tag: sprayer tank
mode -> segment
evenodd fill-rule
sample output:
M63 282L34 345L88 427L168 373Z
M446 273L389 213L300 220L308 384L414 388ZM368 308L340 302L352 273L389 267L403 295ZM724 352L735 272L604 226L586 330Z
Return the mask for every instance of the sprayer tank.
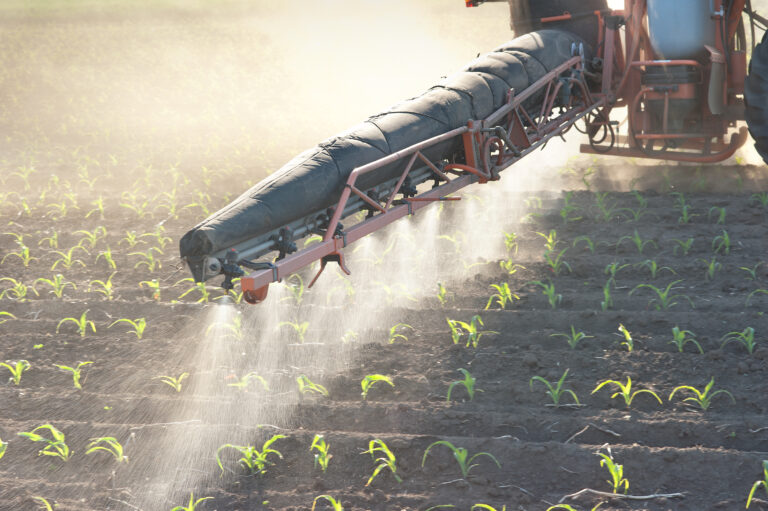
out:
M715 22L712 18L713 10L713 0L648 0L648 26L651 45L660 59L674 60L679 59L692 59L697 57L705 51L705 44L714 46L715 32Z

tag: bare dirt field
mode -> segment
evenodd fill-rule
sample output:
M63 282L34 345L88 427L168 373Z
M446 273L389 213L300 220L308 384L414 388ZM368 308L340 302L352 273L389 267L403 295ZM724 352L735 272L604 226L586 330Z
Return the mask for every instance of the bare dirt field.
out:
M768 454L768 191L765 168L742 165L687 167L580 158L561 165L554 153L571 148L555 144L524 169L507 171L500 183L469 189L461 204L429 211L349 249L351 278L329 271L311 291L304 290L313 269L272 288L267 304L249 307L216 287L195 287L177 259L177 241L184 232L315 137L318 132L295 133L283 119L288 147L262 147L211 110L199 115L231 136L213 141L208 130L176 120L171 138L161 125L173 109L145 119L121 101L123 125L99 124L100 104L117 101L122 89L67 89L46 73L68 35L97 56L102 47L81 38L129 37L132 28L156 38L194 37L186 25L169 23L167 33L108 19L86 28L59 18L6 31L2 39L9 80L3 84L3 157L0 182L0 361L28 363L15 385L8 368L0 366L0 511L40 509L41 497L61 511L166 511L203 496L199 511L307 510L321 494L336 498L345 510L425 510L430 508L544 510L562 500L577 509L688 510L741 510ZM636 500L588 494L566 497L585 488L609 493L613 488L598 451L623 466L629 495L652 497ZM235 446L259 450L275 435L263 472L249 475ZM59 61L65 83L100 79L84 58ZM64 434L63 443L36 441L19 435L47 424ZM366 453L372 440L381 440L396 458L366 486L384 452ZM323 472L310 447L317 434L327 441L332 458ZM439 441L480 454L465 475L447 445ZM108 437L118 441L124 453L87 452L92 439ZM686 385L701 391L714 378L710 409L684 399L696 395ZM628 405L609 380L627 383L640 392ZM555 385L567 370L558 407L540 378ZM373 384L364 400L360 381L372 374L390 378ZM767 509L768 496L761 489L749 509ZM690 340L679 349L672 341L676 326ZM476 380L473 398L461 383L467 374ZM297 379L303 377L321 387L301 392ZM35 57L47 62L32 71L22 60ZM75 388L72 371L82 361L80 389ZM138 91L133 93L141 108L152 109ZM18 43L27 34L37 43L27 46ZM253 96L250 109L269 101ZM587 336L568 344L572 331ZM177 113L191 107L180 98ZM316 509L332 509L321 498ZM36 431L51 440L51 429Z

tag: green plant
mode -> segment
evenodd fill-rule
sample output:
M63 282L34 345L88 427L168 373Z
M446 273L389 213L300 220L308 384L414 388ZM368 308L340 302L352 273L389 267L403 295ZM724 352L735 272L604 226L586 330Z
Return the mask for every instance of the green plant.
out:
M111 301L113 298L113 293L115 288L112 279L117 272L113 272L105 281L96 279L89 282L89 291L94 291L99 293L103 295L106 300Z
M604 285L602 289L604 298L601 302L601 310L604 312L613 307L614 304L612 296L611 288L612 282L615 286L615 282L610 277Z
M12 295L14 301L23 302L27 300L27 294L31 289L37 297L39 294L33 286L28 286L22 282L9 277L0 278L0 282L7 281L11 282L12 286L3 290L0 294L0 299L4 298L7 295Z
M593 241L587 235L582 235L575 238L572 244L573 248L577 248L579 242L584 242L591 254L595 254L595 245Z
M501 465L497 459L491 454L487 452L478 452L470 457L467 449L465 448L454 446L450 441L440 440L429 445L425 451L422 460L422 469L424 466L428 455L431 449L436 446L442 445L450 449L454 458L458 463L463 478L466 479L471 469L479 465L471 463L476 459L483 456L490 458L500 469Z
M553 257L552 255L556 251L545 251L544 256L545 260L550 269L555 275L559 275L565 267L570 272L572 271L570 266L563 258L564 255L568 250L567 246Z
M58 231L53 230L51 235L47 237L41 238L38 242L38 247L47 242L49 247L54 249L58 248Z
M229 386L238 388L244 392L249 385L251 380L256 380L260 382L265 390L269 392L269 387L267 381L263 377L259 375L255 372L249 372L234 383L226 384Z
M711 261L701 258L695 260L704 264L706 270L705 273L705 280L709 281L713 280L717 271L722 268L722 264L716 261L718 260L714 256Z
M69 372L72 374L73 378L74 387L78 389L82 389L80 381L82 368L93 363L92 361L85 361L83 362L78 362L77 366L73 367L67 366L66 365L52 364L56 367L65 372Z
M552 229L547 235L541 232L534 233L544 238L545 242L545 252L552 252L556 251L557 245L561 242L557 240L557 234L556 230Z
M615 393L611 395L611 399L621 396L624 400L627 407L629 408L637 395L642 394L648 394L652 396L662 405L662 402L658 395L654 392L646 389L642 389L632 392L632 379L627 375L627 383L623 385L620 381L612 380L606 380L598 384L591 394L594 394L606 385L610 384L614 386L618 389Z
M182 372L179 376L175 378L171 376L160 376L153 378L160 380L171 387L177 392L181 392L182 388L182 382L185 378L189 376L189 372Z
M757 271L759 267L765 264L763 261L759 261L758 263L751 268L747 267L740 267L739 269L744 271L748 273L749 277L744 277L749 280L756 281L758 277L757 276Z
M483 390L475 388L476 382L476 378L471 375L467 370L462 368L458 370L464 375L464 379L462 380L451 382L448 389L446 397L446 402L449 402L451 399L451 395L454 388L458 385L463 385L466 390L469 397L470 401L473 400L474 396L476 392L483 392Z
M672 328L673 338L669 343L675 345L680 353L682 353L684 348L687 343L692 343L698 348L699 352L703 354L703 350L701 346L695 338L695 334L688 330L681 330L676 326Z
M748 306L753 296L757 294L764 294L768 295L768 290L760 288L753 291L749 294L744 304Z
M19 432L18 435L33 441L47 444L43 449L39 451L38 455L43 455L57 457L66 462L73 453L65 442L65 435L51 424L44 424L34 429L30 432ZM40 430L48 430L51 435L50 439L43 436L36 432Z
M361 381L362 394L363 400L366 400L368 393L372 387L376 382L384 382L388 384L392 387L396 386L389 377L379 374L372 374L370 375L366 375Z
M687 224L695 217L700 215L690 213L691 209L690 205L686 203L685 196L681 192L675 192L670 195L676 196L676 208L680 210L680 216L678 219L678 224Z
M83 245L84 242L89 244L91 249L93 249L98 241L103 237L106 236L106 229L102 226L97 226L93 231L83 230L79 230L74 232L74 234L81 234L84 236L79 240L78 245Z
M726 216L726 208L724 207L712 206L708 212L707 217L710 221L714 213L717 218L716 225L725 224Z
M675 387L667 400L671 401L674 395L679 391L687 391L693 394L693 395L683 399L684 402L691 402L696 404L700 407L702 411L707 411L711 405L712 399L719 394L724 394L729 396L735 405L735 400L733 396L729 391L721 389L710 393L714 384L714 377L710 381L705 387L703 391L701 391L691 386L686 386L686 385Z
M445 306L453 294L454 293L448 292L446 288L442 283L438 282L438 292L436 296L441 306Z
M619 239L616 245L617 250L625 240L631 241L635 246L639 254L642 254L645 249L649 244L654 246L654 248L658 249L658 245L655 241L651 240L643 240L636 229L635 228L632 236L624 236Z
M310 452L314 450L318 451L314 455L314 467L320 466L321 470L325 473L328 467L330 461L333 456L329 452L329 445L324 438L323 435L315 434L310 448Z
M107 248L99 252L95 261L97 264L100 259L104 258L104 259L108 266L114 270L116 269L116 264L113 258L111 248L108 246Z
M13 320L18 319L16 316L9 312L5 311L0 311L0 317L4 317L4 316L9 318L11 319L6 319L0 320L0 325L12 319Z
M521 265L516 263L510 258L506 260L501 260L499 264L502 269L511 275L516 273L519 269L527 269Z
M196 507L202 502L209 499L211 499L214 497L207 497L201 498L194 500L194 494L190 492L190 498L187 506L177 506L171 509L171 511L195 511Z
M564 337L571 349L575 349L579 342L587 338L592 338L595 336L590 336L581 331L577 332L574 326L572 325L570 326L571 331L570 334L564 333L558 333L550 334L550 337Z
M4 362L0 363L0 367L4 367L9 370L11 374L11 378L8 379L18 386L20 382L23 372L31 368L31 364L26 360L22 360L12 361L7 360Z
M297 377L297 381L299 389L299 392L303 394L311 392L320 394L327 397L329 394L327 390L323 385L313 383L306 375L301 375Z
M271 445L280 439L288 438L284 435L274 435L263 443L261 450L257 450L255 446L239 446L231 444L225 444L219 447L216 454L217 463L223 474L225 470L220 455L224 449L233 449L239 452L242 457L238 460L241 464L251 475L256 474L264 474L269 465L275 465L268 458L270 454L277 455L281 460L283 457L279 451L271 448Z
M630 291L630 296L639 289L644 288L650 289L656 294L656 298L654 298L649 301L649 305L654 305L656 310L667 310L679 303L677 300L681 298L687 300L691 307L695 308L692 300L687 295L679 294L672 294L672 291L681 288L674 286L684 280L676 280L667 285L663 290L650 284L640 284Z
M748 495L746 506L748 509L756 491L762 486L768 497L768 460L762 460L763 474L763 479L755 481Z
M139 284L140 288L146 287L152 291L152 298L156 301L160 301L161 295L161 287L159 281L156 279L149 281L140 281Z
M155 253L163 254L162 250L156 247L151 247L144 252L134 252L127 254L130 256L140 256L144 259L134 264L134 269L144 266L146 267L147 271L152 272L163 267L160 260L155 257Z
M492 284L489 286L497 291L497 292L489 297L485 310L489 309L494 300L501 309L505 309L507 304L508 303L515 299L519 300L519 296L511 291L509 284L505 282L501 284Z
M389 329L388 342L389 344L393 344L397 339L401 339L406 342L408 341L408 337L405 335L396 331L399 329L407 329L414 330L412 326L404 323L397 323Z
M604 222L609 222L615 218L617 212L616 205L615 201L609 204L607 200L608 192L596 192L595 194L596 204L601 214L598 218Z
M534 376L529 381L529 386L532 392L533 388L533 383L537 381L543 384L548 389L546 393L552 400L552 405L559 408L561 399L564 394L569 394L573 398L576 405L580 405L577 395L572 390L563 388L564 382L570 369L566 369L558 381L554 385L541 376Z
M619 271L625 268L630 266L630 264L620 264L615 261L605 266L604 270L604 274L609 276L609 280L615 284L616 275L617 275Z
M155 226L155 231L142 234L138 237L141 238L146 237L153 238L161 250L164 249L166 244L171 241L170 237L164 235L165 229L161 222Z
M519 249L518 242L518 235L515 233L511 233L503 232L504 238L505 247L508 252L512 252L517 255Z
M559 510L566 511L579 511L567 504L558 504L547 508L547 511L555 511ZM596 511L604 502L600 502L591 509L591 511Z
M139 340L143 337L145 329L146 329L147 323L145 318L137 318L133 320L126 318L120 318L109 325L108 329L117 324L121 323L125 323L131 326L133 328L128 332L134 334Z
M497 509L489 505L480 503L478 504L474 504L470 509L470 511L474 511L477 509L479 509L487 511L498 511ZM500 511L506 511L506 506L502 506L502 507Z
M742 332L734 331L725 334L721 339L722 343L721 348L732 341L738 341L745 347L750 355L753 354L756 345L755 336L755 330L751 327L747 327Z
M302 322L297 322L286 321L278 323L278 328L285 326L290 326L298 338L300 343L303 343L305 339L305 336L309 326L309 322L306 321Z
M284 285L291 295L283 298L280 301L290 300L292 299L297 306L301 305L305 291L305 286L302 277L298 274L292 274L287 278L285 280Z
M467 335L466 345L468 348L471 344L476 349L483 335L496 334L500 332L492 331L486 331L480 330L480 327L484 326L482 319L479 315L473 315L469 324L458 320L446 319L450 329L452 338L454 344L457 344L463 335Z
M7 449L8 443L1 440L0 438L0 459L2 459Z
M562 302L562 294L557 294L555 289L555 285L549 280L547 284L542 281L533 281L528 284L538 286L542 289L542 294L546 296L549 304L552 309L556 309L558 305Z
M90 252L80 245L75 245L65 252L64 251L54 250L53 253L58 254L59 258L54 262L50 269L52 272L61 263L66 269L70 269L73 265L78 264L83 268L87 265L81 260L75 258L74 251L78 249L83 250L87 255Z
M0 264L4 264L7 258L13 256L19 258L25 267L29 267L30 262L38 260L39 259L35 257L31 257L30 248L22 243L17 242L19 249L16 251L9 252L0 260Z
M722 230L722 234L715 237L712 242L712 247L716 255L722 250L724 255L728 255L730 251L731 247L731 240L726 230Z
M37 501L42 505L37 509L48 511L53 511L53 507L48 500L42 497L38 496L34 496L31 498Z
M652 278L655 279L662 270L666 270L673 274L677 274L674 270L667 266L659 266L655 260L647 259L646 260L636 264L635 267L644 267L648 269Z
M90 202L91 206L92 205L96 207L87 212L85 216L86 219L90 217L92 214L97 213L99 214L99 217L102 221L104 218L104 202L102 197L100 197Z
M128 248L132 248L139 243L144 243L143 240L140 240L138 234L134 231L126 231L126 235L117 243L120 245L124 242L128 244Z
M369 442L369 448L362 454L370 454L376 465L372 474L364 486L369 486L376 476L384 469L388 469L399 484L402 480L397 473L396 458L394 454L388 447L384 441L380 439L374 439Z
M62 274L57 274L51 279L39 278L34 281L33 286L35 286L39 283L46 284L51 287L52 291L57 298L62 298L64 291L68 285L74 290L77 290L76 285L72 282L66 281Z
M560 215L563 220L563 223L567 225L569 222L573 222L581 220L583 216L571 216L578 211L578 207L571 203L574 192L570 191L566 192L563 198L564 204L560 211Z
M673 254L677 255L679 249L682 253L683 256L687 256L690 251L694 242L694 238L688 238L684 241L679 239L673 239L672 241L676 244L673 250Z
M766 209L768 209L768 192L760 192L751 195L749 202L751 204L754 202L756 202L761 206Z
M193 278L187 277L189 278L181 279L174 284L174 287L183 282L191 282L192 286L178 297L179 300L183 298L194 291L198 291L201 296L196 303L209 303L210 294L204 282L194 282Z
M86 455L94 453L98 451L103 451L113 456L118 463L124 462L128 462L128 458L124 454L124 449L121 443L115 437L99 437L95 438L91 438L87 446Z
M623 339L623 341L619 344L626 347L628 352L632 352L634 348L634 342L630 332L628 330L624 325L620 323L618 329Z
M85 335L89 326L94 333L96 332L95 323L91 320L87 320L87 313L90 311L87 308L81 315L79 319L72 317L68 317L61 320L59 322L56 329L56 333L59 333L60 327L64 324L68 322L72 322L76 324L78 330L77 330L81 337L85 337Z
M321 495L314 498L311 511L314 511L317 504L318 500L322 499L327 501L332 507L334 511L344 511L341 502L329 495Z
M607 481L612 487L612 490L615 495L623 486L625 495L627 493L629 486L629 481L624 477L623 466L615 462L609 448L608 455L598 452L597 455L601 457L600 466L606 468L610 475L611 479Z

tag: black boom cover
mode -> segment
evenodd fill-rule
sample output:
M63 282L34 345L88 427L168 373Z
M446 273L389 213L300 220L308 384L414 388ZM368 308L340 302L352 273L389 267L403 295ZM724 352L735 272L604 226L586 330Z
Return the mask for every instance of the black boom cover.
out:
M425 140L465 125L470 119L483 119L502 106L510 88L522 91L549 71L571 57L571 45L582 41L576 36L563 30L541 30L517 38L476 59L463 70L447 78L421 95L394 106L391 110L374 116L359 125L304 152L185 234L180 241L180 255L191 263L250 239L258 237L292 222L328 208L338 201L346 180L353 169ZM365 176L356 185L363 190L397 177L404 167L405 162L398 162ZM448 141L427 151L429 158L448 158L460 149L455 141ZM195 274L196 281L203 277Z

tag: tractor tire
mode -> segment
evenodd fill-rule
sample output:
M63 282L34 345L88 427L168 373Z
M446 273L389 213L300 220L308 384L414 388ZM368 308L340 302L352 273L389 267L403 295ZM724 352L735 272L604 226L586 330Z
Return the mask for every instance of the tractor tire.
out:
M766 32L761 41L754 49L749 66L748 76L745 81L744 92L746 108L746 120L757 150L761 157L768 163L768 32Z

